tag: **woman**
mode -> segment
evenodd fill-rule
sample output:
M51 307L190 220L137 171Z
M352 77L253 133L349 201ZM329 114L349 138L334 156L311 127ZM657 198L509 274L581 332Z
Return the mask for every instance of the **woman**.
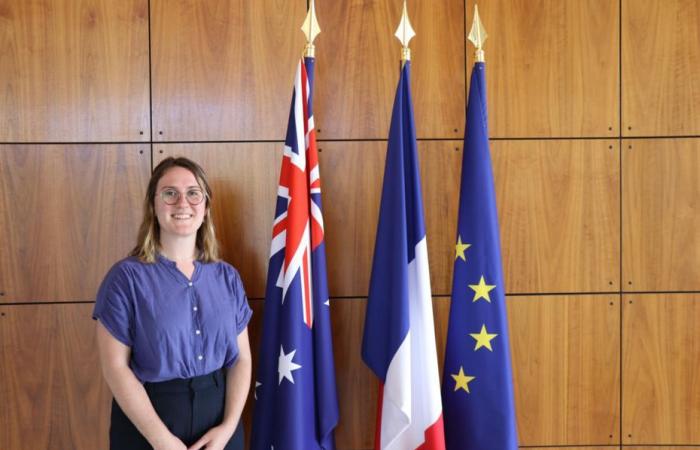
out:
M211 215L211 191L202 168L187 158L167 158L155 168L148 186L137 244L129 257L117 263L108 273L99 290L93 316L97 321L97 339L103 373L113 395L109 448L129 450L243 449L243 438L240 418L250 385L251 361L247 327L251 314L239 275L233 267L217 259L217 245Z

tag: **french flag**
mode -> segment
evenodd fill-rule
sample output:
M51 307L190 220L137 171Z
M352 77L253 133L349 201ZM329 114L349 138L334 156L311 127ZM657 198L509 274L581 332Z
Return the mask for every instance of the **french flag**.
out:
M380 380L375 448L379 450L445 449L440 384L437 360L426 238L414 121L410 89L410 60L403 65L394 103L388 145L377 233L365 322L362 350L363 360Z

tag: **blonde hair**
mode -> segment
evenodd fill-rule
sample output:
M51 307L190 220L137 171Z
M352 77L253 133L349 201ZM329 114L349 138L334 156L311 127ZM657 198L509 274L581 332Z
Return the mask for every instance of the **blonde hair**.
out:
M132 250L129 255L139 258L142 262L155 263L160 246L160 226L157 219L154 205L158 181L170 168L179 167L187 169L194 175L199 185L205 191L205 213L202 225L198 229L196 239L197 259L203 262L214 262L219 260L218 247L213 221L211 215L211 207L212 191L207 181L205 172L198 164L188 158L180 157L176 158L168 157L156 166L150 179L146 193L143 209L143 219L139 229L136 246Z

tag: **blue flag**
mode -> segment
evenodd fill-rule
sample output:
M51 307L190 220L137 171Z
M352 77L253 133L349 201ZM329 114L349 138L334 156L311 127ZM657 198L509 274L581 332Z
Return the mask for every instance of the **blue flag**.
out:
M442 390L447 449L481 450L518 450L505 297L505 288L502 269L497 211L488 137L486 90L484 63L476 63L472 72L468 103L461 180L452 292Z
M274 221L264 309L263 334L255 383L255 400L251 446L255 450L285 449L296 450L335 449L334 432L339 416L335 380L326 269L324 230L321 202L321 186L312 110L313 58L307 58L298 64L283 155Z
M394 103L388 145L373 264L365 320L362 353L362 358L379 379L380 387L375 449L405 449L444 450L444 439L439 375L436 350L426 237L413 112L410 91L410 62L406 61L402 69Z

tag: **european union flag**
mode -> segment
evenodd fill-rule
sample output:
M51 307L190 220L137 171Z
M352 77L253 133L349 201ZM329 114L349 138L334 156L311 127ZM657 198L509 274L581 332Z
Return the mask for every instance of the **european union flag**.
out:
M468 103L461 180L452 292L442 390L446 444L448 449L481 450L518 450L504 286L501 259L498 220L488 138L485 68L484 63L478 61L473 68Z

